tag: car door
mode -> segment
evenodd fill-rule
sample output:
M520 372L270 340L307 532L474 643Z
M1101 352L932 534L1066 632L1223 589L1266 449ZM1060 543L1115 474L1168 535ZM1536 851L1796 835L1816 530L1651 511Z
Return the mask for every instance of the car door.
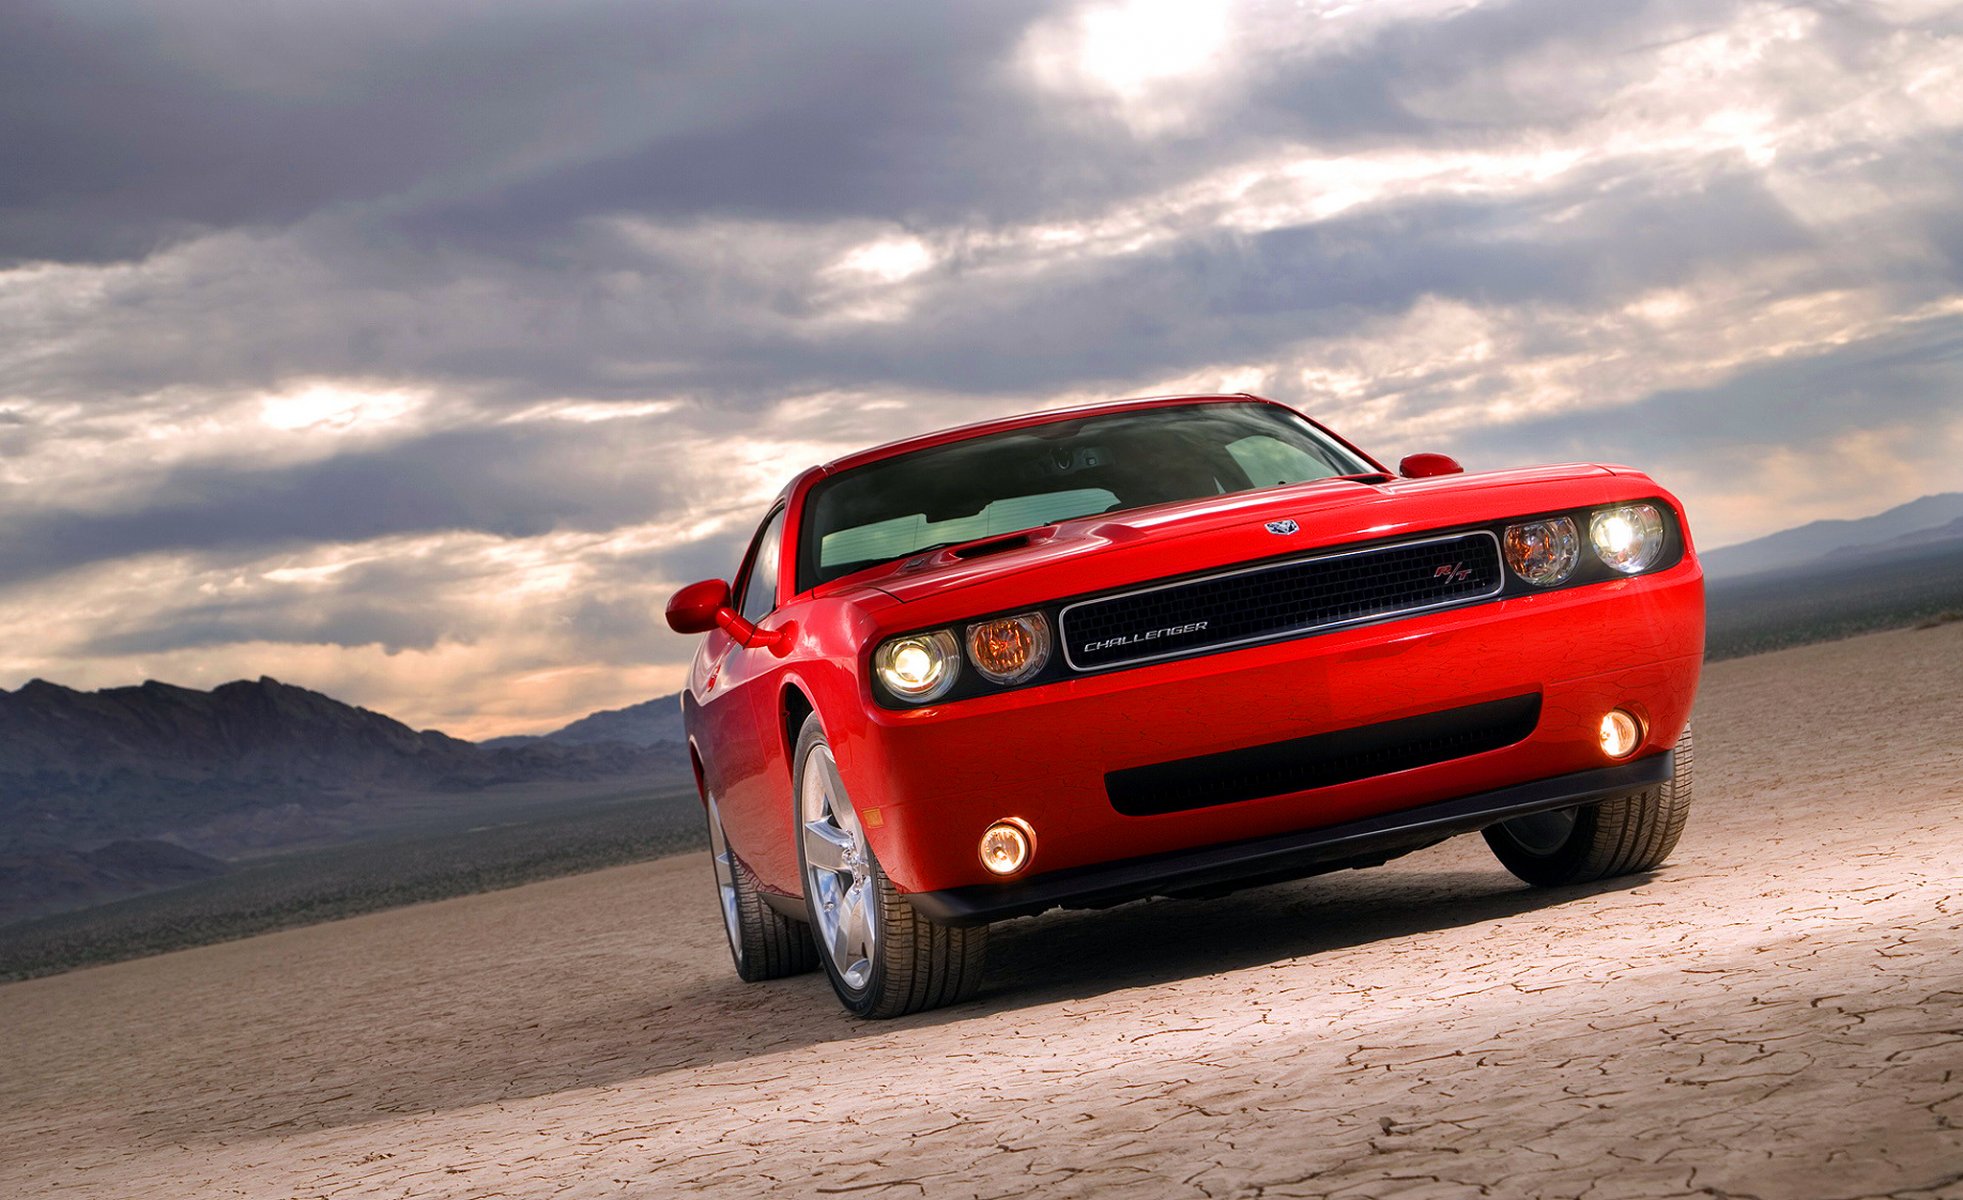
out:
M715 671L715 683L703 712L712 720L716 761L712 769L724 821L733 849L776 890L788 890L796 875L794 866L787 881L781 870L782 848L773 845L774 834L784 822L782 809L789 801L780 741L775 724L777 674L784 661L765 647L748 648L731 639ZM747 621L768 628L770 615L777 608L785 510L779 506L759 527L733 589L731 604Z

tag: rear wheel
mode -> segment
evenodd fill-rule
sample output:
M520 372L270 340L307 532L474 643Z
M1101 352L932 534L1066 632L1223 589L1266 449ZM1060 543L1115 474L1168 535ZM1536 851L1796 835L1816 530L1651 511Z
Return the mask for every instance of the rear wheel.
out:
M754 877L729 848L714 795L708 796L706 804L709 835L720 909L735 969L742 980L753 982L803 973L817 965L817 952L807 925L781 915L762 901Z
M970 997L979 986L987 942L987 926L953 927L934 923L916 913L888 878L873 854L816 715L807 718L798 740L794 784L797 806L800 863L810 923L824 968L842 1004L857 1016L875 1018L898 1016L954 1003Z
M1514 818L1487 828L1483 835L1502 864L1522 880L1538 886L1556 886L1586 882L1653 869L1663 863L1674 848L1687 820L1692 799L1693 750L1691 730L1686 726L1676 748L1674 777L1658 787L1589 805Z

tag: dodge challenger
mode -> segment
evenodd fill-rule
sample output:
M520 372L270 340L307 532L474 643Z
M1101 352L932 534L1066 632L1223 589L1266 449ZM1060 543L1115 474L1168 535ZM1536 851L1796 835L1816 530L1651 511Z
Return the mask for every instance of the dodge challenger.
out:
M1481 832L1503 866L1533 886L1570 885L1658 867L1677 843L1691 802L1691 711L1704 644L1703 578L1680 503L1644 473L1619 465L1575 464L1467 473L1445 454L1411 454L1395 471L1290 407L1246 394L1148 398L995 420L879 446L800 473L768 508L733 578L683 587L666 609L675 631L703 635L681 701L729 947L740 978L755 981L822 967L843 1006L862 1017L889 1017L963 1000L979 986L990 923L1059 907L1100 907L1151 896L1194 897L1386 861L1461 833Z

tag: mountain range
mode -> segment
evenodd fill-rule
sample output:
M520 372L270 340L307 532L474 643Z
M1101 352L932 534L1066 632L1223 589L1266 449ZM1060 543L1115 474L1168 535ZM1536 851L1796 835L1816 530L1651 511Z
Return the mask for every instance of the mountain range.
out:
M669 741L538 738L495 747L475 744L435 731L417 731L390 717L269 678L199 690L157 682L85 692L38 680L0 695L0 911L11 893L95 895L158 885L215 869L206 856L224 858L310 841L336 841L405 825L463 827L514 796L549 798L611 789L671 789L689 780L685 748Z
M1715 578L1729 578L1808 566L1829 558L1841 565L1851 556L1912 553L1954 542L1963 544L1963 493L1945 493L1926 496L1869 517L1845 520L1821 520L1739 544L1699 552L1708 573Z
M644 747L667 743L679 745L685 742L679 696L677 692L623 708L598 711L547 734L509 736L486 740L481 745L492 748L513 748L545 742L563 746L593 745L611 742Z

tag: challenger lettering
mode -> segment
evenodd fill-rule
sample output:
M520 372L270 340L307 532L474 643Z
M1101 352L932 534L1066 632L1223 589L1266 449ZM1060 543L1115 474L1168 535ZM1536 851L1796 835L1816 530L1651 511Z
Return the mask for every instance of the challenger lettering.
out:
M1198 621L1189 624L1152 630L1141 633L1122 636L1084 645L1082 653L1092 653L1106 649L1163 638L1198 632L1204 630L1210 622Z

